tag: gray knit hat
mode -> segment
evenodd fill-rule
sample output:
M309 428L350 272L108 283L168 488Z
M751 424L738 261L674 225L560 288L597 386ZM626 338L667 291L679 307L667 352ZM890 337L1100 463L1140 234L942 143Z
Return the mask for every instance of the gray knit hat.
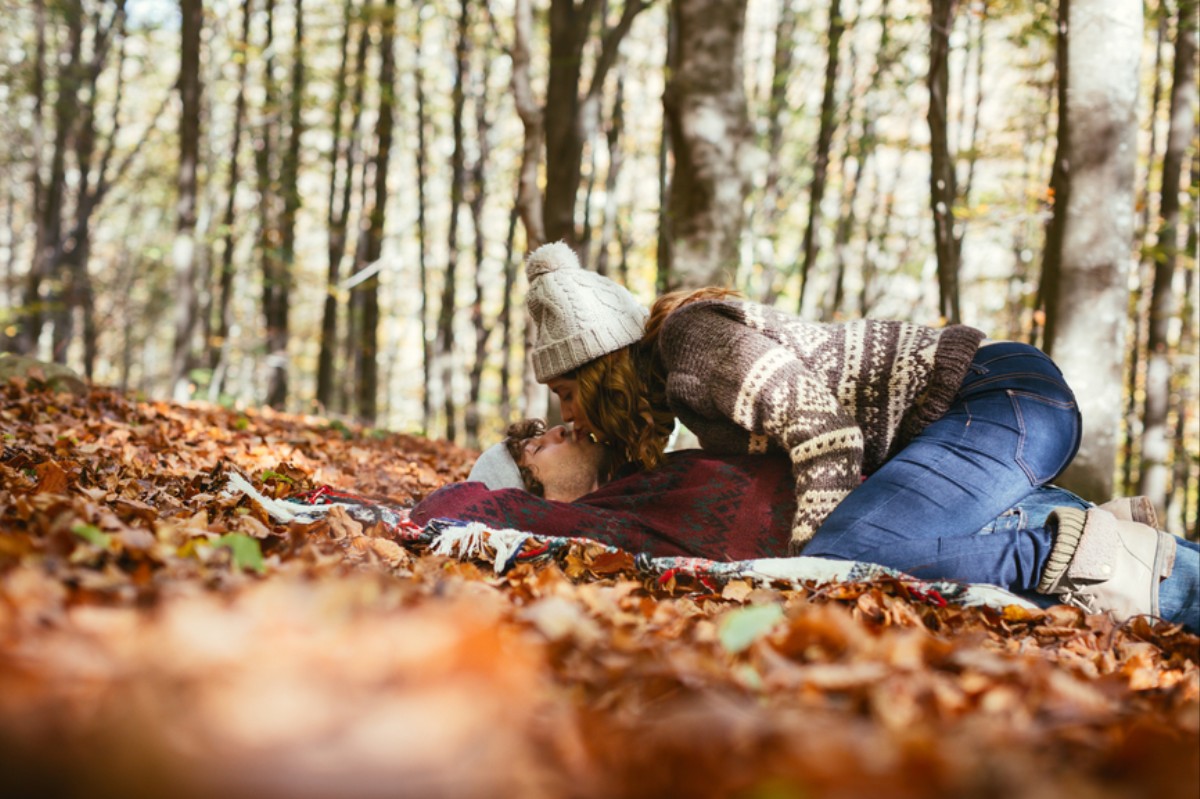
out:
M466 480L483 482L489 490L509 488L525 489L518 467L509 452L505 443L501 442L492 446L483 452L473 466Z
M576 369L600 357L641 340L649 312L622 286L603 276L583 269L571 248L563 241L540 246L527 257L526 270L530 286L526 298L527 309L535 325L534 345L531 354L536 379L541 383Z

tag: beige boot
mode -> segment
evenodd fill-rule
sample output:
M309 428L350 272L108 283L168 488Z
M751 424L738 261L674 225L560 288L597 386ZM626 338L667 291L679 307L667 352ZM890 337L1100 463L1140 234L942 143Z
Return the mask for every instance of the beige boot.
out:
M1131 521L1159 529L1158 518L1152 501L1146 496L1116 498L1097 506L1111 513L1120 520Z
M1086 511L1064 506L1052 512L1047 523L1056 527L1055 541L1037 590L1042 593L1057 595L1063 602L1091 612L1110 612L1119 620L1142 614L1159 615L1159 582L1171 574L1174 563L1176 543L1174 536L1138 522L1120 519L1099 506Z

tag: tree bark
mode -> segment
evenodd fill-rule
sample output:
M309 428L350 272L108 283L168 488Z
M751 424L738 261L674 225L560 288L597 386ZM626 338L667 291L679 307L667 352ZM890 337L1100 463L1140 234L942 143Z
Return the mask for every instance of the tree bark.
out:
M295 233L296 219L301 203L298 183L301 141L303 134L302 110L305 85L303 6L302 0L295 0L294 36L289 94L288 135L280 166L280 187L283 197L282 213L280 219L280 242L277 279L272 287L270 319L267 332L267 350L281 365L268 372L267 404L276 409L284 408L287 400L289 363L288 353L290 293L295 271Z
M1157 21L1153 72L1154 76L1150 107L1150 126L1149 147L1145 163L1149 166L1142 189L1137 240L1142 254L1136 267L1136 278L1130 304L1131 312L1131 339L1128 347L1130 354L1127 370L1124 436L1122 446L1122 477L1121 486L1125 493L1136 491L1134 478L1141 424L1138 412L1138 391L1144 369L1144 342L1150 292L1145 289L1151 281L1153 256L1150 241L1152 197L1150 176L1158 153L1157 123L1162 97L1162 62L1170 15L1164 0L1159 1L1151 14Z
M678 59L671 73L665 104L672 134L673 171L670 190L670 289L730 284L736 267L739 241L743 224L746 181L741 164L742 149L749 134L742 55L746 0L673 0L672 9L678 29Z
M203 22L203 0L181 0L181 48L180 75L178 85L182 106L180 124L180 164L178 177L177 224L172 253L172 260L175 276L175 300L176 316L172 363L170 375L173 395L178 402L190 396L188 374L193 365L193 336L198 318L198 292L195 283L197 200L197 180L201 118L200 50Z
M609 272L610 249L616 229L618 209L617 187L623 165L624 155L621 142L624 126L624 93L625 79L619 70L613 105L606 133L606 143L608 154L608 167L605 177L605 201L599 245L595 262L595 271L599 274L607 276Z
M49 179L36 194L40 199L40 206L35 209L37 220L35 254L26 281L24 303L26 323L23 327L20 351L27 354L35 353L46 319L47 306L52 309L62 300L60 288L52 285L48 297L43 297L43 281L56 275L61 256L63 215L66 186L66 162L75 108L75 95L79 84L83 29L83 10L80 0L68 0L62 10L68 24L66 53L59 60L57 96L54 105L54 142L50 162Z
M1143 22L1141 3L1130 0L1060 0L1060 76L1059 142L1054 174L1054 216L1047 244L1047 262L1058 265L1053 293L1047 293L1046 350L1055 357L1076 394L1085 430L1079 453L1058 482L1089 499L1111 497L1119 428L1128 297L1129 246L1133 238L1137 98Z
M575 247L579 242L574 217L580 181L583 146L596 128L599 101L605 79L616 59L620 44L630 28L634 19L647 5L643 0L627 0L617 23L611 27L604 25L600 35L600 50L587 88L581 93L581 71L584 49L590 40L588 34L602 1L598 0L550 0L550 59L545 108L554 112L543 115L546 150L546 184L543 217L544 232L550 241L563 240Z
M505 245L503 294L501 300L501 307L497 323L501 331L501 354L499 407L502 424L507 424L512 421L512 393L510 384L514 351L512 314L513 296L520 261L515 257L514 248L515 230L520 215L515 205L510 213Z
M354 178L361 154L360 126L364 100L367 55L370 41L370 25L359 17L352 72L347 78L347 55L343 53L335 93L337 97L334 116L335 132L328 205L327 223L329 228L328 249L327 288L323 311L321 343L318 360L317 403L324 408L338 407L344 411L347 405L337 388L335 357L338 347L338 308L341 290L340 285L341 265L346 256L347 232L353 194ZM355 19L353 0L346 0L344 47L348 47ZM342 118L346 94L350 94L350 123L343 128ZM353 369L344 369L344 376L349 379ZM344 165L339 181L339 163Z
M274 24L276 0L265 0L265 30L263 46L263 99L255 150L260 226L258 247L262 271L262 309L267 351L265 362L268 388L277 385L277 379L272 373L277 370L287 370L286 356L272 350L270 345L278 339L272 330L278 323L276 317L277 307L276 296L277 288L284 278L280 263L280 235L278 211L278 194L280 189L277 171L276 137L279 108L278 88L274 76L275 59Z
M43 247L41 213L45 188L41 174L42 158L45 136L46 56L47 44L46 40L47 20L45 0L35 0L33 16L35 31L35 43L30 86L33 102L30 138L31 150L30 166L31 208L35 223L35 239L33 256L24 283L22 300L13 303L18 309L18 328L14 336L5 336L6 351L31 353L36 345L41 324L39 295L41 291L40 261ZM13 295L19 294L17 288L13 286Z
M237 191L241 180L241 166L240 153L247 101L248 54L250 43L250 28L253 12L254 0L243 0L241 38L242 57L238 62L238 86L234 110L234 124L229 153L229 166L226 201L221 222L223 244L216 296L215 326L208 345L208 364L213 373L209 388L209 402L218 401L223 387L230 349L231 317L230 306L236 269L234 259Z
M511 80L516 110L522 122L524 133L521 163L519 170L516 202L525 233L527 250L533 250L547 241L543 218L543 199L538 187L538 175L542 146L545 139L544 114L533 93L530 71L533 21L531 0L515 0L514 15L514 38L511 52L512 68Z
M418 30L416 35L414 77L416 88L417 115L416 119L418 143L415 154L418 203L417 212L418 258L419 280L421 296L419 313L423 371L422 400L422 431L428 435L432 431L433 413L431 398L431 388L434 377L434 356L429 327L429 296L427 212L426 182L427 178L426 112L422 58L423 46L423 37L418 19Z
M454 318L456 310L459 212L463 203L466 177L465 164L464 123L466 88L469 72L469 0L461 0L455 51L456 69L452 91L452 107L453 149L451 159L450 201L446 267L440 306L437 339L438 362L443 384L443 409L445 416L445 439L456 442L458 433L453 387L454 375Z
M932 0L930 61L928 79L930 97L928 111L931 154L931 207L933 215L939 289L939 307L941 315L950 323L959 323L961 319L959 300L959 238L955 226L954 206L958 198L954 156L950 151L948 130L949 40L954 24L957 0Z
M1177 305L1173 291L1179 245L1180 190L1187 159L1187 151L1195 132L1194 113L1196 102L1195 68L1197 24L1197 0L1180 0L1170 104L1170 124L1163 160L1160 217L1154 261L1154 276L1150 306L1147 346L1148 354L1143 422L1142 466L1139 493L1149 497L1158 510L1165 512L1168 476L1167 463L1171 447L1167 425L1171 388L1171 368L1168 337L1170 324L1177 314Z
M105 190L104 177L120 127L118 114L124 85L122 68L125 52L125 1L116 0L106 22L102 8L93 11L91 29L92 50L89 63L79 65L80 88L85 97L74 121L75 162L79 175L75 187L74 220L70 231L57 246L55 259L59 265L59 278L62 288L62 303L54 310L53 351L57 361L64 362L76 333L76 316L81 318L83 330L83 371L88 378L92 378L96 356L96 332L92 310L93 290L88 269L90 256L92 218ZM104 115L112 117L112 129L102 156L96 164L98 88L99 80L108 62L113 42L118 39L120 43L116 60L115 86L112 110Z
M819 250L819 227L821 223L821 207L824 197L832 139L837 127L836 112L836 89L841 38L845 26L841 15L840 0L831 0L829 14L827 58L818 137L815 147L813 173L810 184L808 217L802 242L799 292L796 312L802 313L809 275Z
M357 416L363 423L374 424L377 412L378 372L377 360L379 311L378 298L379 277L377 262L381 259L388 189L388 174L394 130L395 76L396 0L384 0L380 41L380 62L379 75L380 107L375 129L377 144L373 164L373 194L365 234L365 246L358 273L371 268L372 273L353 287L362 326L358 329L357 370Z
M469 209L471 218L474 249L474 296L471 308L471 319L475 334L474 356L469 376L468 404L463 420L469 448L478 448L480 444L480 390L492 325L485 325L483 316L484 288L483 274L485 250L485 239L483 229L483 218L486 195L486 172L490 149L490 124L486 104L489 91L491 57L486 51L482 59L482 68L473 97L477 146L477 155L471 170L471 194ZM487 15L487 0L483 1L483 12Z
M777 276L779 272L778 236L777 226L783 209L780 194L780 185L783 169L782 151L785 123L784 117L788 110L787 92L793 70L797 16L796 3L791 0L780 0L775 35L772 78L767 109L767 169L763 194L761 216L766 248L762 255L764 261L759 294L760 301L771 305L778 295Z

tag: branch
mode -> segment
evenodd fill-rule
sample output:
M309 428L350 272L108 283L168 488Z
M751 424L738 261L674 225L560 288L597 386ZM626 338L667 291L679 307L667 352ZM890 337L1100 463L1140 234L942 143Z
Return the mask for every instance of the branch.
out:
M512 85L516 109L524 127L525 133L521 167L519 173L516 203L526 232L527 248L532 249L546 241L542 215L542 197L536 183L543 136L543 111L534 96L529 74L530 46L533 26L531 0L516 0L514 12L514 40L510 55L512 60Z
M585 99L594 99L601 92L606 75L614 63L618 54L620 43L627 34L635 17L649 5L643 0L634 0L626 3L619 21L617 25L605 31L602 37L602 45L600 54Z

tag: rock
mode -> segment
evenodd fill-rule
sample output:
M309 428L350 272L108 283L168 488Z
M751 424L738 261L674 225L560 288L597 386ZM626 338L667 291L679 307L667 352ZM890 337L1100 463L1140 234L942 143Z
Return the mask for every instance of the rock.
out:
M87 394L88 386L80 376L70 369L60 364L42 362L30 357L4 353L0 357L0 383L6 383L16 377L44 384L55 392L67 392L79 395Z

